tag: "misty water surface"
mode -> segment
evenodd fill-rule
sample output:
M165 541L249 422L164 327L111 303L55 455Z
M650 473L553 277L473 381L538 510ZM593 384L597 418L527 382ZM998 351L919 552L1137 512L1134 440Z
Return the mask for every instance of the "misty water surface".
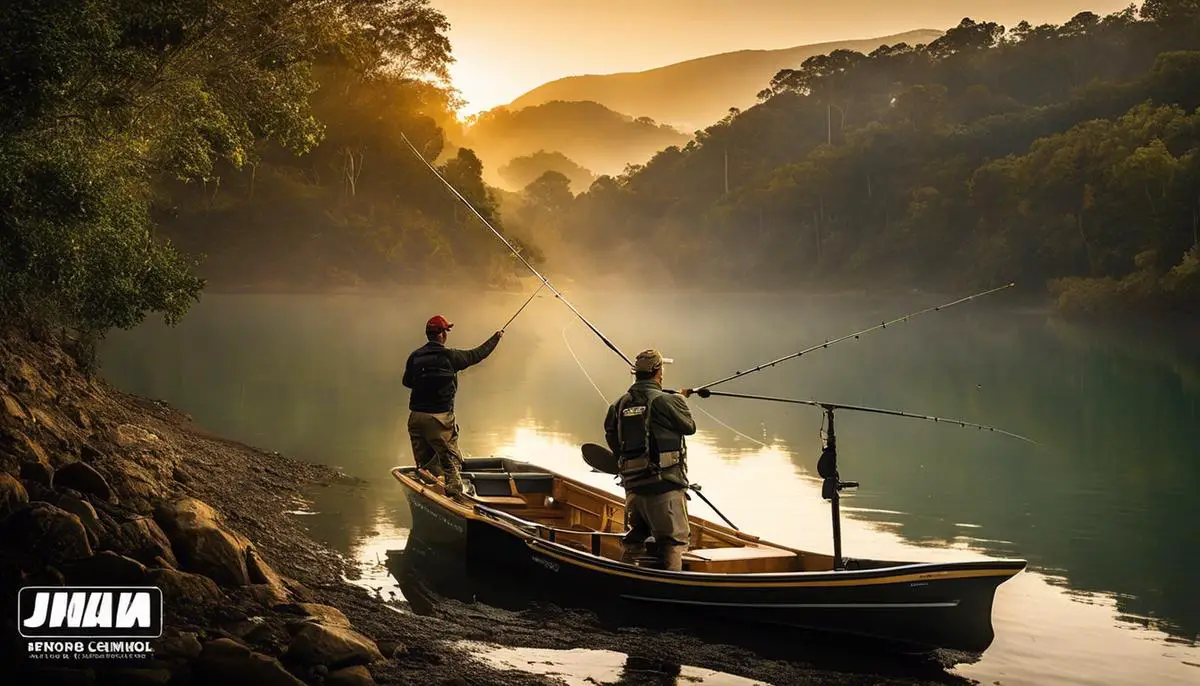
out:
M1042 442L1040 448L994 433L923 421L843 412L838 415L840 474L863 485L843 502L846 555L933 560L987 556L1027 558L1031 568L1000 588L993 614L997 640L979 663L958 668L967 677L1004 683L1195 683L1200 680L1200 596L1195 589L1200 530L1200 352L1142 329L1124 333L1086 329L1051 320L1044 314L1006 309L1002 293L865 336L720 386L720 390L860 404L960 419L1004 428ZM313 527L318 536L367 563L404 544L409 512L386 470L412 461L404 428L407 394L400 382L405 357L423 342L424 319L440 312L456 323L449 344L472 348L507 320L532 289L523 294L448 293L416 289L388 297L208 295L176 329L155 323L112 335L104 350L104 373L119 387L182 407L207 428L266 449L341 467L378 484L355 498L315 499ZM602 440L603 411L631 380L624 364L557 301L541 296L517 320L490 359L461 375L457 410L465 453L522 458L615 490L609 478L589 473L578 457L579 443ZM938 302L934 296L875 299L786 295L655 295L609 292L567 296L629 355L654 345L676 361L667 368L667 386L696 385ZM738 526L786 544L830 551L829 515L815 476L821 418L818 409L725 398L691 399L701 431L691 441L691 476ZM691 502L693 513L717 519L700 501Z

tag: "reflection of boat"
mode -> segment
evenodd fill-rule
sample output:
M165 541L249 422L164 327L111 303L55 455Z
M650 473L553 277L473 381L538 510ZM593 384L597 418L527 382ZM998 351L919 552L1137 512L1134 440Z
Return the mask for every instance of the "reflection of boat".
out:
M471 458L464 460L463 477L474 485L475 494L459 500L445 496L440 480L414 467L396 467L391 472L405 489L414 519L410 539L467 570L494 575L507 574L532 594L566 597L583 606L629 606L682 612L702 624L732 622L753 625L776 625L868 637L913 650L944 648L980 653L992 643L991 608L996 587L1026 567L1022 559L938 563L845 559L783 546L692 516L691 543L680 573L619 562L624 524L624 499L537 466L504 458Z

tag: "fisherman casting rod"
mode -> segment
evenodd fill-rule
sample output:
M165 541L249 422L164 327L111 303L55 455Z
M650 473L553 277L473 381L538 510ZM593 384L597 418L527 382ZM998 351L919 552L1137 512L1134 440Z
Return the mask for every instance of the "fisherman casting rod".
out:
M439 180L474 213L493 234L500 239L509 250L547 287L590 329L597 335L606 346L621 357L631 369L635 364L618 348L580 313L543 275L528 262L500 232L496 230L478 210L450 183L442 175L415 147L405 134L401 133L402 138L412 151Z
M951 419L892 410L808 400L783 398L745 394L711 391L706 388L697 390L696 394L703 398L714 396L759 400L784 403L808 405L828 409L841 409L904 417L922 419L939 423L946 423L999 433L1039 446L1038 442L1023 436L994 427L976 424L955 419Z
M894 324L901 323L926 313L939 311L946 308L972 300L1015 286L1015 281L1008 284L937 306L914 312L855 333L849 334L777 359L760 365L749 370L739 371L732 375L716 381L695 388L696 391L707 389L775 365L781 362L800 357L804 355L852 338L856 339L865 334L882 329Z
M543 282L539 287L525 302L500 330L503 331L509 326L540 292L545 285Z

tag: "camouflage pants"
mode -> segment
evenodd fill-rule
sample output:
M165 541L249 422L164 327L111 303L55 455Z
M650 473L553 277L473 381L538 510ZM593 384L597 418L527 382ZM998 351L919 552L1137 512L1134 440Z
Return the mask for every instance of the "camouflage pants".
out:
M623 540L624 551L622 561L631 562L640 555L648 553L656 558L658 568L676 571L682 571L682 556L690 542L690 531L684 489L675 489L662 494L644 495L626 492L626 521L629 531ZM648 546L645 540L650 537L654 537L654 546Z
M461 455L458 446L458 426L453 412L434 414L412 411L408 420L408 429L413 451L415 464L437 476L444 477L446 493L452 495L463 493L463 483L460 475Z

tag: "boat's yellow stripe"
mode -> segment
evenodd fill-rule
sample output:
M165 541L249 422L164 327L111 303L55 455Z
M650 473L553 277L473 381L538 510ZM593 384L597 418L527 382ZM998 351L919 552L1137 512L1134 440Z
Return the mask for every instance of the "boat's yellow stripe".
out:
M857 578L858 579L839 579L819 581L780 581L764 582L742 581L738 579L731 581L716 581L692 580L632 573L617 569L596 565L573 557L569 557L547 548L537 547L537 552L577 566L599 571L606 574L615 575L644 580L690 586L707 586L731 588L774 588L879 585L934 580L1003 576L1013 576L1020 570L1009 570L991 569L954 571L949 570L908 574L900 576ZM526 544L532 549L536 545L530 541Z
M537 548L537 552L570 564L607 574L686 586L694 586L736 588L773 588L881 585L936 580L993 577L999 576L1012 577L1021 570L991 569L925 572L896 576L804 581L718 581L692 580L633 573L610 567L596 565L575 557L568 557L549 548L538 545L550 543L539 539L528 538L526 542L528 547ZM418 493L436 500L443 506L455 511L465 518L511 529L523 537L528 536L508 523L477 515L474 511L420 484L414 484Z

